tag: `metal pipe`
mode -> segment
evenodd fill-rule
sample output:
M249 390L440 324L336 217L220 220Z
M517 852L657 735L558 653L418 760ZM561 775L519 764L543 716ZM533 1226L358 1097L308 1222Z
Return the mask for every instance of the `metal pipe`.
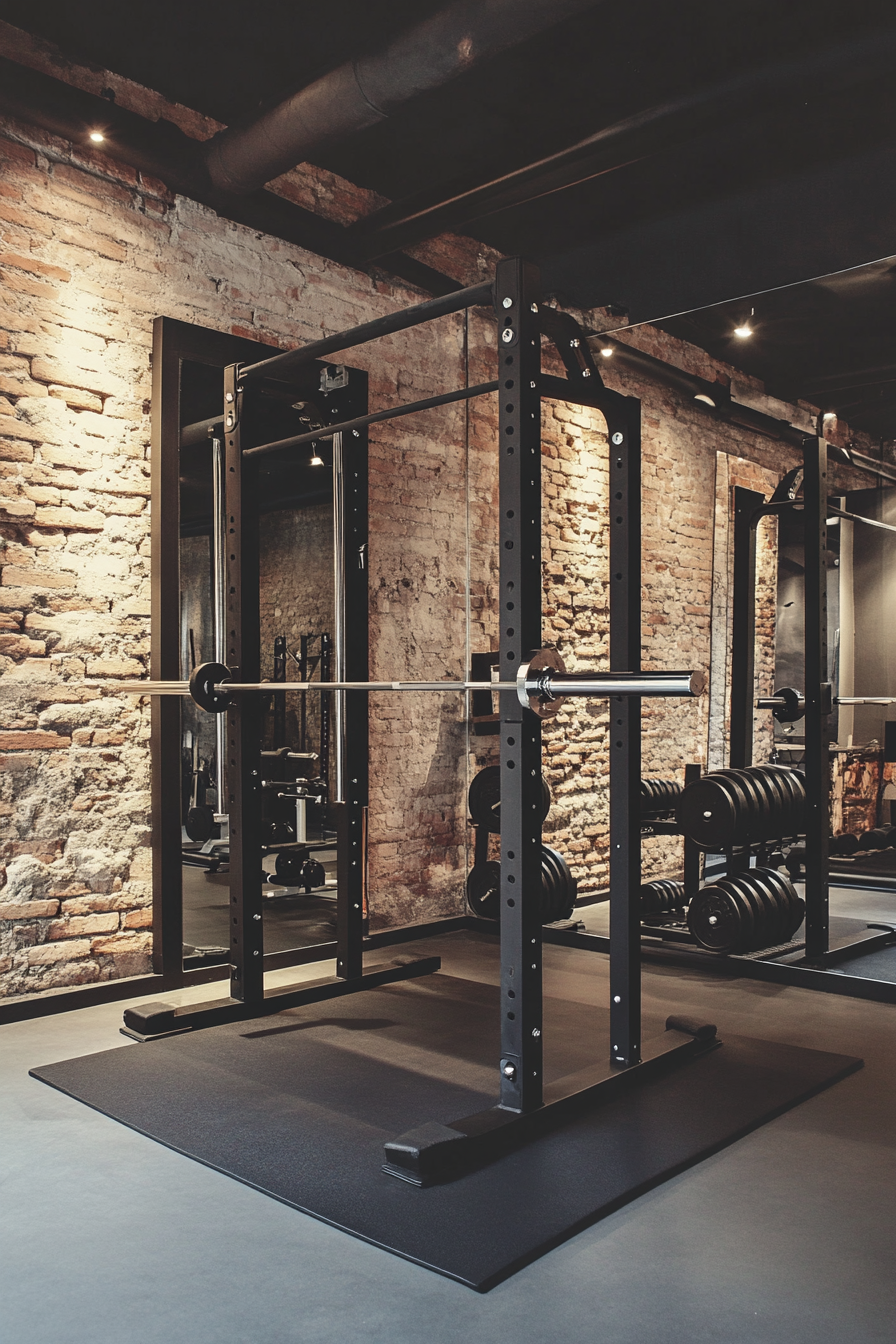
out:
M375 423L397 418L424 410L488 394L498 389L500 384L496 380L486 383L372 413L317 430L313 430L281 440L243 450L243 457L251 457L326 439Z
M179 443L181 448L205 443L219 431L223 432L223 413L191 424L181 428L179 434Z
M384 49L348 62L311 83L243 129L228 129L213 137L204 153L210 178L218 188L239 194L253 191L327 147L386 119L393 110L422 93L441 86L481 62L594 5L595 0L457 0L451 5L396 36Z
M336 681L344 680L346 671L345 656L346 641L345 620L345 559L343 438L341 432L334 435L333 446L333 503L334 609L334 648ZM334 695L335 759L335 802L344 802L345 722L345 691L337 690Z
M337 351L341 352L437 318L474 306L491 306L493 301L493 285L489 282L464 288L406 308L310 343L304 346L272 356L255 364L247 365L240 370L241 381L272 376L282 377L284 373Z
M746 72L636 113L550 155L492 179L456 181L385 206L359 220L347 230L361 256L368 262L465 224L572 187L680 145L703 130L739 120L752 108L761 107L765 115L774 105L780 118L805 101L806 91L823 84L826 90L872 78L871 69L889 70L896 54L896 32L891 25L848 44L837 42L822 49Z

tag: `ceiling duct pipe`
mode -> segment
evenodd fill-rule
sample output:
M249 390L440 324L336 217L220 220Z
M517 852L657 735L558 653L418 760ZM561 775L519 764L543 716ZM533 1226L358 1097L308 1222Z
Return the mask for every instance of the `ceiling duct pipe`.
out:
M304 88L243 129L226 129L208 142L205 163L216 187L236 193L250 193L298 164L309 160L322 148L387 119L391 111L420 94L443 85L486 58L492 57L593 6L597 0L459 0L430 18L398 35L383 50L346 63Z

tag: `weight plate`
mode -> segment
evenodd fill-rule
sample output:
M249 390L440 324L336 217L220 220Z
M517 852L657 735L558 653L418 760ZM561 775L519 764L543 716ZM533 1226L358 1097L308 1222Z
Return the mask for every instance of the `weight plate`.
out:
M474 824L484 827L492 833L500 834L500 766L492 765L484 768L477 773L471 782L468 794L468 805L471 818ZM547 782L542 775L542 809L540 821L544 821L550 809L552 799Z
M740 921L736 944L728 950L734 952L742 952L752 950L756 939L762 937L762 929L757 927L753 903L742 890L737 877L718 880L715 885L722 891L727 893L734 904Z
M308 890L325 886L326 876L324 867L319 861L312 859L307 859L302 866L300 884Z
M805 833L806 798L805 785L802 775L793 769L775 764L770 764L763 767L774 774L790 792L793 808L787 822L788 828L785 834L792 837Z
M712 884L701 889L690 904L687 917L688 928L699 945L709 950L728 954L735 949L742 932L742 919L739 908L729 893L719 888L718 884Z
M205 805L196 805L189 808L185 824L186 833L191 840L203 843L211 838L214 827L214 815L211 808Z
M541 924L553 922L555 916L553 912L560 905L560 897L558 885L558 874L551 857L547 851L548 847L543 845L541 855L541 883L539 891L538 911Z
M805 903L796 890L793 884L785 874L774 871L773 876L786 891L790 909L789 930L788 940L793 940L805 918Z
M483 919L498 920L500 911L500 863L491 860L481 864L474 865L469 874L466 883L466 894L468 903L473 914Z
M752 926L748 941L741 950L750 951L764 945L768 916L767 904L749 883L745 883L740 880L745 874L739 874L721 881L736 889L741 899L749 905L752 917Z
M768 822L764 797L755 786L751 777L747 771L731 769L718 772L732 782L744 801L742 817L739 829L739 844L749 844L760 841L764 838Z
M215 713L225 712L229 706L229 700L226 694L216 692L214 686L231 679L231 672L224 664L211 662L199 665L192 672L189 682L190 693L195 703L208 712Z
M500 766L494 765L485 767L475 775L470 785L468 795L468 804L471 817L474 823L485 828L492 833L500 833Z
M715 771L695 781L684 789L677 800L675 814L678 827L688 838L705 850L721 852L734 845L738 822L737 799L727 780L718 777Z
M774 819L772 809L764 789L751 768L737 772L743 781L745 787L751 794L754 800L754 807L755 829L751 838L754 842L762 842L774 835Z
M774 838L780 838L787 834L788 819L791 811L791 801L789 792L785 792L784 786L774 774L761 767L756 770L757 782L763 789L769 801L773 818L773 822L771 834Z
M555 876L551 908L552 914L546 922L551 922L569 917L574 906L576 891L576 884L564 855L544 844L542 850L543 857L553 869Z
M769 913L765 933L765 941L756 947L772 947L789 941L792 913L786 892L778 885L768 879L767 870L760 868L754 868L746 875L755 891L769 902Z
M784 936L781 941L790 941L798 929L804 917L804 905L791 882L779 871L772 869L764 869L763 874L767 883L776 887L782 894L785 906L786 916Z
M786 814L786 806L785 797L774 777L766 773L762 767L753 767L750 772L754 787L763 798L766 816L765 840L777 839L781 835L782 821Z

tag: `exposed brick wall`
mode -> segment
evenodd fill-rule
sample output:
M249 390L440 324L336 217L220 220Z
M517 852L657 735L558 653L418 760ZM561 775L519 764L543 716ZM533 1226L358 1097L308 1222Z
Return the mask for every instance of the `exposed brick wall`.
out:
M138 973L149 965L148 710L143 702L97 689L90 681L141 675L149 652L149 421L151 324L158 314L290 347L418 300L409 287L355 272L229 222L107 157L8 122L0 148L0 557L0 748L3 770L0 780L0 994ZM371 675L376 679L460 677L471 651L495 642L497 596L495 405L488 398L377 426L370 436ZM789 462L779 445L711 420L677 394L611 365L604 370L612 387L642 397L644 413L644 666L709 668L718 453L779 473ZM460 697L371 696L371 903L375 925L458 911L470 853L464 800L470 765L493 759L489 739L469 740ZM571 667L606 663L606 440L601 418L560 405L546 408L545 638L556 642ZM606 715L601 705L570 709L546 732L548 772L556 798L548 829L587 887L606 885ZM351 352L351 362L369 370L372 406L434 394L493 376L494 322L488 313L473 310ZM710 700L645 706L645 774L677 774L686 760L706 760ZM375 198L306 167L277 186L346 221L374 206ZM445 237L419 252L468 284L493 272L494 256L465 240ZM642 329L626 339L709 378L720 370L705 354ZM678 863L674 842L646 847L648 872ZM132 87L121 94L156 114L191 117ZM88 75L68 65L62 75L89 88ZM28 49L39 69L53 63L44 49Z

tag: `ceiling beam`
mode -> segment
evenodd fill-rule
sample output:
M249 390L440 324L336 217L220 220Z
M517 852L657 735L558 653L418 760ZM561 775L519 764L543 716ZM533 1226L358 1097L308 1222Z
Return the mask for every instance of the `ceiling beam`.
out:
M803 53L799 58L773 62L646 109L535 162L485 181L460 181L439 186L377 210L348 228L357 257L369 260L475 222L499 212L569 188L679 145L708 128L724 135L724 128L756 115L764 128L770 120L803 109L808 98L817 99L822 89L825 102L890 74L896 57L896 26L888 25L847 44L839 43Z
M347 242L344 226L325 219L264 189L238 197L213 186L204 162L204 142L194 140L167 119L153 121L105 99L0 56L0 112L53 133L88 151L97 150L89 138L91 130L103 130L102 153L162 180L172 190L215 210L220 216L351 267L360 268ZM443 295L461 287L455 280L410 257L393 253L383 268L424 291Z

